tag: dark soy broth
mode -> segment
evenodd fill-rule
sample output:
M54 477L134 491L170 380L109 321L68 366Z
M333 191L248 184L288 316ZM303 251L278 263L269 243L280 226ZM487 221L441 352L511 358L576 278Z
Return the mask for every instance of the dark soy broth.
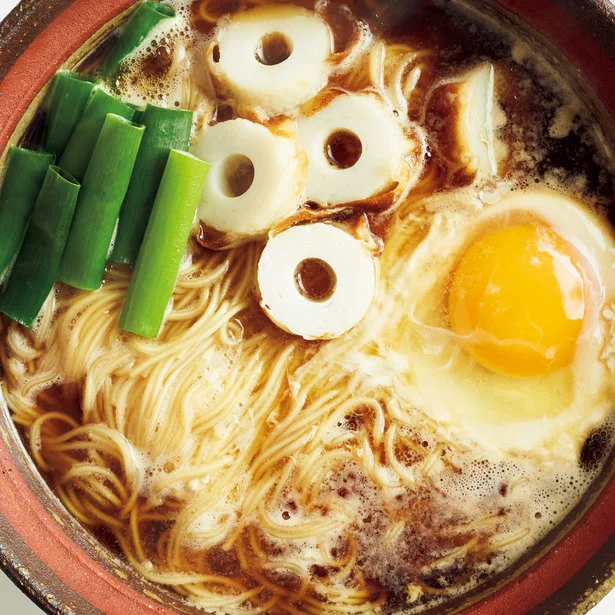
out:
M244 603L277 615L324 612L346 591L360 591L366 607L356 613L415 613L447 603L485 583L514 563L554 528L581 497L602 466L612 446L613 431L607 424L588 433L573 473L553 478L552 490L532 494L538 504L516 497L507 462L490 459L487 453L463 466L449 442L440 440L428 429L405 428L404 435L389 446L381 433L376 404L388 422L398 407L383 395L337 419L342 444L365 434L362 451L377 467L391 459L401 468L438 467L442 477L386 494L360 464L340 454L344 463L303 494L291 489L275 491L275 508L268 527L260 524L254 508L232 543L203 547L197 542L171 545L172 530L186 503L169 488L158 495L154 505L140 493L134 508L144 515L139 523L118 515L117 507L107 501L100 508L116 524L90 523L89 529L112 549L135 549L142 568L191 575L220 575L229 581L224 591L248 596ZM574 94L577 84L569 82L523 40L464 4L445 0L351 0L347 3L302 1L295 4L320 13L331 27L335 54L345 54L357 37L357 18L392 49L396 44L416 51L416 58L401 80L416 79L406 98L408 119L425 134L424 169L406 200L417 203L417 216L424 213L423 199L471 186L477 175L464 158L455 129L463 76L480 63L491 62L495 69L495 92L501 120L496 128L498 139L503 145L498 178L524 190L540 184L591 202L598 213L612 210L613 166L592 115ZM115 93L137 102L195 109L197 131L238 118L257 119L275 132L283 124L276 115L264 117L229 95L217 95L203 75L202 54L220 18L266 3L249 0L174 0L181 24L157 33L124 66L113 87ZM374 238L385 243L396 232L397 214L388 210L385 194L326 213L317 203L306 202L296 214L298 223L324 219L358 229L365 219ZM360 511L360 518L349 533L340 532L319 551L307 542L299 544L281 530L308 523L305 502L315 493L324 497L308 513L322 522L332 521L344 506ZM281 351L292 337L271 325L258 308L251 283L246 285L246 300L224 334L249 340L264 332ZM36 405L42 412L64 413L70 421L82 422L84 382L51 385L37 396ZM337 275L325 262L306 258L295 271L296 286L314 302L324 302L336 291ZM201 221L190 248L191 263L230 269L233 257L213 251L228 246L229 238ZM308 113L324 104L335 88L356 92L371 88L366 60L359 59L352 71L331 74L325 91L300 109ZM354 133L332 132L324 150L331 164L350 169L367 153ZM242 196L256 180L254 164L244 156L229 159L225 187L229 196ZM270 31L254 51L260 64L280 66L294 51L282 33ZM518 552L507 552L507 545L492 542L503 527L508 529L527 520L531 537ZM290 373L316 355L327 343L298 341L285 369ZM149 485L182 469L172 455L162 466L144 464L143 483ZM95 458L83 452L80 463L103 460L124 486L129 482L113 451ZM83 62L81 70L94 75L114 37ZM41 141L43 116L42 111L25 134L24 143L34 147ZM53 466L45 476L62 497L66 464ZM487 522L480 526L464 506L479 493ZM61 438L72 423L49 420L42 436ZM281 415L273 411L262 428L263 434L285 416L289 394L283 393ZM249 400L237 400L237 422L253 420ZM429 224L418 221L414 231L412 247L429 234ZM195 65L183 82L174 72L182 61ZM107 280L116 281L126 272L120 267L111 267ZM313 558L302 577L297 563L285 566L284 561L306 561ZM179 308L195 311L188 290ZM113 481L101 474L101 494L113 487ZM330 366L332 381L341 369L354 370L338 363ZM202 438L215 444L216 424ZM214 64L220 62L220 48L212 50ZM239 498L246 483L237 484L235 496ZM74 493L86 497L77 481ZM320 418L309 428L317 434ZM100 396L97 403L108 411L105 400ZM239 244L238 252L255 248ZM310 391L306 404L320 391ZM495 179L482 186L487 193ZM195 422L209 420L205 412ZM269 505L266 489L260 496ZM118 336L117 347L127 342Z

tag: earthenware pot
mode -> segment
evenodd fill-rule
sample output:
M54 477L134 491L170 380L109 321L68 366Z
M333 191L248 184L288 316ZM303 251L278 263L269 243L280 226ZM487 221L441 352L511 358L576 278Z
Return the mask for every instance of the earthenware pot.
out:
M13 580L47 612L64 615L127 615L189 613L203 613L182 604L175 594L144 581L117 557L107 551L69 515L34 468L0 398L0 564ZM571 516L515 568L455 605L453 610L475 615L569 614L584 613L615 585L615 482L612 478L613 461L611 457L607 470ZM117 25L132 7L133 0L24 0L0 27L0 152L19 140L28 125L51 77L60 66L72 67ZM592 90L585 97L610 131L615 121L615 8L608 0L466 0L467 4L479 5L503 14L510 25L565 56ZM395 0L399 6L421 0Z

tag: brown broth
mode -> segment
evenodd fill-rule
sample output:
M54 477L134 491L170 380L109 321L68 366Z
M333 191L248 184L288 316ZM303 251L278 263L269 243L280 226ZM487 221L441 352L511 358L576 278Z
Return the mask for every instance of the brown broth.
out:
M464 166L452 130L456 86L444 81L487 59L498 65L498 98L508 123L500 130L511 151L503 166L503 176L525 186L542 180L556 169L564 180L584 177L583 193L606 205L612 204L613 176L611 167L591 137L591 116L580 113L572 132L560 139L549 135L549 124L557 107L562 104L562 93L546 84L527 66L513 61L512 52L516 39L490 22L471 15L454 3L435 0L394 0L390 1L352 0L348 3L354 14L366 20L377 36L429 52L419 81L410 101L409 117L427 131L428 148L423 180L430 193L467 185L475 178ZM357 497L371 504L362 521L367 531L357 532L359 548L357 568L374 594L386 592L385 612L397 612L406 607L405 593L408 583L417 579L427 590L421 606L435 605L450 588L472 582L482 583L489 577L479 565L489 556L487 530L472 530L456 534L448 530L465 521L460 510L438 511L437 493L408 490L388 509L379 499L374 486L360 470L349 465L323 487L345 502ZM228 551L217 547L204 553L185 552L192 571L224 575L248 587L255 581L242 567L234 547ZM212 17L219 18L232 11L262 3L237 0L196 0L191 7L192 25L200 35L210 34L216 24ZM140 66L144 78L156 83L164 79L172 62L173 40L161 40L151 44ZM74 385L45 390L36 401L41 409L61 411L80 421L79 390ZM310 263L296 278L307 294L320 300L333 292L336 283L319 264ZM336 2L327 3L323 12L333 27L336 53L347 49L354 37L352 22ZM588 436L579 461L583 469L593 470L603 461L611 445L612 433L598 430ZM413 527L405 529L399 543L400 551L386 566L382 561L383 551L373 546L385 542L386 519L405 519L412 510ZM144 549L153 561L157 559L156 546L171 526L175 502L162 503L158 511L169 515L169 522L151 522L144 532ZM336 212L336 221L355 219L364 212L369 219L371 230L383 239L388 234L394 214L366 209ZM354 141L339 136L329 144L329 155L341 168L351 167L361 155ZM472 541L474 549L437 574L421 570L440 554ZM268 541L258 528L248 527L242 536L247 544L250 532L256 533L256 544L270 557L281 558L289 554L289 547ZM228 237L200 223L198 240L212 248L228 248ZM247 336L270 325L258 309L240 314ZM254 168L237 167L230 190L238 195L246 191L254 177ZM372 421L367 410L345 417L343 425L350 432L359 432ZM299 583L292 574L270 574L265 581L292 593ZM227 101L218 100L212 124L237 117L236 109ZM509 486L503 484L492 496L491 506L496 516L508 514L503 507ZM400 446L395 452L399 462L410 467L421 459L413 448ZM263 50L264 64L283 62L283 47L276 43L270 51ZM116 537L101 526L92 530L108 547L118 550ZM334 575L337 571L324 566L312 566L311 583ZM28 145L35 145L41 138L40 117L25 138ZM93 74L104 54L93 54L82 68ZM289 521L297 511L297 505L290 494L282 518ZM302 222L321 213L306 205L301 211ZM348 547L342 535L335 548L339 557ZM531 161L517 155L521 149L537 153ZM416 445L431 452L432 444L417 437ZM344 77L334 77L329 84L344 87ZM381 459L385 458L384 447L374 447ZM308 0L296 3L313 9L314 3ZM244 557L258 557L248 549ZM328 508L322 508L323 517L331 514ZM418 199L427 195L419 193L409 196ZM449 463L443 450L443 463Z

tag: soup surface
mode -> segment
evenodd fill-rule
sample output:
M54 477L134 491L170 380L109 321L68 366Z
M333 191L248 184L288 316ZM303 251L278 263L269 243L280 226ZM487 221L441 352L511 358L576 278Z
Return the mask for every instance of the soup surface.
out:
M177 16L161 22L123 64L108 91L126 102L195 111L190 151L212 164L173 295L157 340L122 332L117 325L133 270L129 265L108 264L101 289L84 293L58 282L31 331L2 316L0 354L3 394L39 468L70 513L150 580L173 587L190 602L219 613L414 613L445 603L481 585L528 553L578 504L611 450L614 430L615 310L615 241L607 213L612 207L613 172L609 141L562 73L529 42L515 37L465 3L426 1L271 4L239 0L170 0ZM80 70L94 75L115 39L85 60ZM35 129L26 145L38 145Z

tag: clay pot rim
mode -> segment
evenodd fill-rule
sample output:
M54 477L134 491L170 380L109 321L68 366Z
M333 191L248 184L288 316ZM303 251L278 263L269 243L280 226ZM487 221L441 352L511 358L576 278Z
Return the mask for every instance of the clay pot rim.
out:
M119 573L114 574L85 531L63 510L40 478L17 436L5 408L0 410L0 565L19 587L44 610L55 615L69 615L75 612L100 613L115 615L155 613L159 615L170 615L183 608L173 594L139 580L138 575L122 564L114 563ZM25 111L57 69L79 48L112 19L132 4L134 0L57 0L53 3L36 0L27 0L0 25L0 150L5 150ZM608 554L599 560L614 564L615 534L615 479L605 477L605 487L591 507L562 540L514 580L464 611L467 615L520 614L549 603L559 605L558 613L571 613L587 604L587 591L599 593L615 585L615 575L602 577L598 589L593 585L599 566L591 565L605 548ZM593 61L608 62L602 67L605 73L615 75L615 25L612 6L602 0L582 2L607 24L605 28L611 39L594 40L576 20L587 23L569 7L575 0L501 0L501 4L522 15L540 31L549 33L557 45L567 42L552 24L559 19L579 32L579 44L571 46L570 58L579 65L587 64L590 53ZM615 93L590 80L615 117ZM574 574L580 575L579 582L557 603L558 596ZM122 575L150 593L146 596L125 583ZM171 609L159 604L162 599Z

